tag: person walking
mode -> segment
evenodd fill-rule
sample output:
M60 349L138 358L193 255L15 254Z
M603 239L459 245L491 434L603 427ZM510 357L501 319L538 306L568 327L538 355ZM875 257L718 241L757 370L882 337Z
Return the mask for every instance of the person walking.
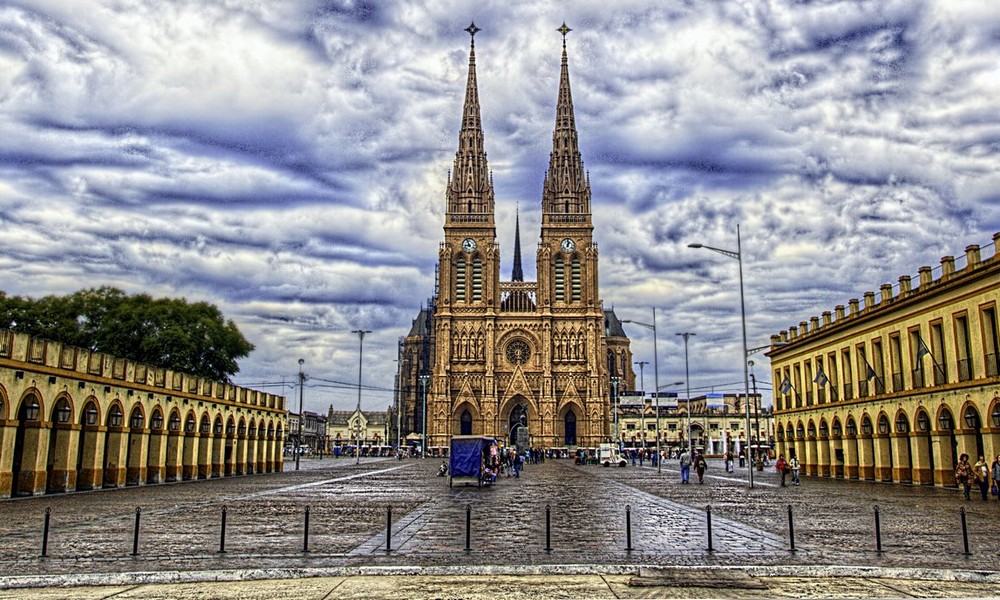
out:
M781 486L784 487L786 486L786 476L789 470L787 462L785 460L783 455L779 455L776 465L776 470L780 473L781 477Z
M1000 454L998 454L993 462L991 466L991 475L992 477L991 494L1000 500L1000 475Z
M984 456L980 455L973 468L973 476L974 482L978 485L981 495L983 501L988 501L989 497L988 493L989 487L990 472Z
M691 456L687 450L686 450L681 453L679 460L681 472L681 484L689 484L690 469L692 461Z
M703 480L705 472L707 468L707 462L703 454L699 453L697 456L695 463L696 470L700 484L703 484Z
M963 490L963 495L966 500L970 500L970 493L973 476L973 471L972 466L968 463L969 455L963 452L960 456L959 463L956 468L955 473L956 484L960 486Z
M789 467L791 471L792 481L794 485L800 485L800 462L796 456L792 456L789 461Z

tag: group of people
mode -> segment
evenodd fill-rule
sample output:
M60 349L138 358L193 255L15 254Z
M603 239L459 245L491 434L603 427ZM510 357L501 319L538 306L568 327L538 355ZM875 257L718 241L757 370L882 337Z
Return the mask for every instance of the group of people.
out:
M679 460L681 472L681 484L690 484L690 471L693 465L697 474L699 483L704 483L704 476L707 469L707 462L702 452L683 450L679 456Z
M972 466L969 462L970 456L964 452L960 457L955 473L956 484L960 486L966 500L971 499L971 489L973 485L977 486L983 500L988 501L990 495L1000 499L1000 491L998 487L1000 483L1000 453L989 466L984 456L980 455L977 462Z
M779 455L776 464L776 471L781 475L781 486L786 487L786 476L791 475L793 485L800 485L800 462L797 457L793 455L790 459L786 461L783 455Z

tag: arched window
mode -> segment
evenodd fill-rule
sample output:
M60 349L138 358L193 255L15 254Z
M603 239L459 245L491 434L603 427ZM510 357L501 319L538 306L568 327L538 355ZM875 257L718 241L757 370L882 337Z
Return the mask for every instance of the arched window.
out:
M565 302L565 285L564 264L562 256L558 256L555 261L554 274L554 280L555 302Z
M570 409L566 414L564 420L564 445L569 446L576 445L576 414Z
M455 274L455 296L456 302L465 302L466 298L466 264L464 256L458 256L456 259Z
M573 256L571 267L572 271L571 275L572 279L572 301L577 302L581 301L581 267L579 258Z
M480 302L482 298L482 288L483 284L482 279L482 259L477 255L473 260L472 271L472 302Z
M473 421L472 416L468 409L465 409L462 413L460 417L460 435L472 435L472 423Z

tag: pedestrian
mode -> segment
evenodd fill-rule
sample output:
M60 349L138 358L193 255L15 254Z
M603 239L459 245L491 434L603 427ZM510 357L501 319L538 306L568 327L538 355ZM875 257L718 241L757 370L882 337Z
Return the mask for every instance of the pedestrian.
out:
M973 473L972 466L968 463L969 455L963 452L960 456L959 463L955 471L956 484L962 487L965 500L970 500L971 483L973 478Z
M788 470L788 465L785 460L783 455L779 455L776 465L776 470L781 476L781 486L784 487L786 486L786 477Z
M703 454L699 453L697 456L695 464L697 474L699 479L699 483L703 485L704 474L707 468L707 462L705 459Z
M991 494L999 499L1000 499L1000 489L997 488L1000 486L1000 454L998 454L991 467L992 473L992 477Z
M679 460L681 471L681 484L689 484L690 467L692 462L691 456L687 450L686 450L681 453Z
M515 478L519 478L520 473L524 462L523 456L519 453L515 452L513 459L513 466L514 474Z
M978 485L981 495L983 501L988 501L989 497L988 493L990 474L988 466L983 455L980 455L976 463L973 468L974 471L973 476L975 483Z
M796 456L793 455L788 462L788 467L791 471L792 481L794 485L800 485L800 463Z

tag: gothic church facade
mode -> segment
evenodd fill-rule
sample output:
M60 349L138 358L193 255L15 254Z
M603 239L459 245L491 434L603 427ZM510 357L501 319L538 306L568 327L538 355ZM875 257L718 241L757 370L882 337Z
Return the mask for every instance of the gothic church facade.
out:
M612 408L614 390L635 389L629 340L613 310L604 309L598 286L598 247L593 238L590 183L579 149L570 84L565 34L570 30L563 25L563 48L552 149L542 191L542 223L537 249L537 282L523 281L518 223L515 235L511 281L500 281L501 254L496 235L494 189L485 151L476 73L474 37L477 28L472 24L468 76L458 149L446 189L447 203L435 293L400 343L398 380L402 433L413 444L426 431L428 448L446 447L454 434L490 435L522 447L591 447L613 439Z

